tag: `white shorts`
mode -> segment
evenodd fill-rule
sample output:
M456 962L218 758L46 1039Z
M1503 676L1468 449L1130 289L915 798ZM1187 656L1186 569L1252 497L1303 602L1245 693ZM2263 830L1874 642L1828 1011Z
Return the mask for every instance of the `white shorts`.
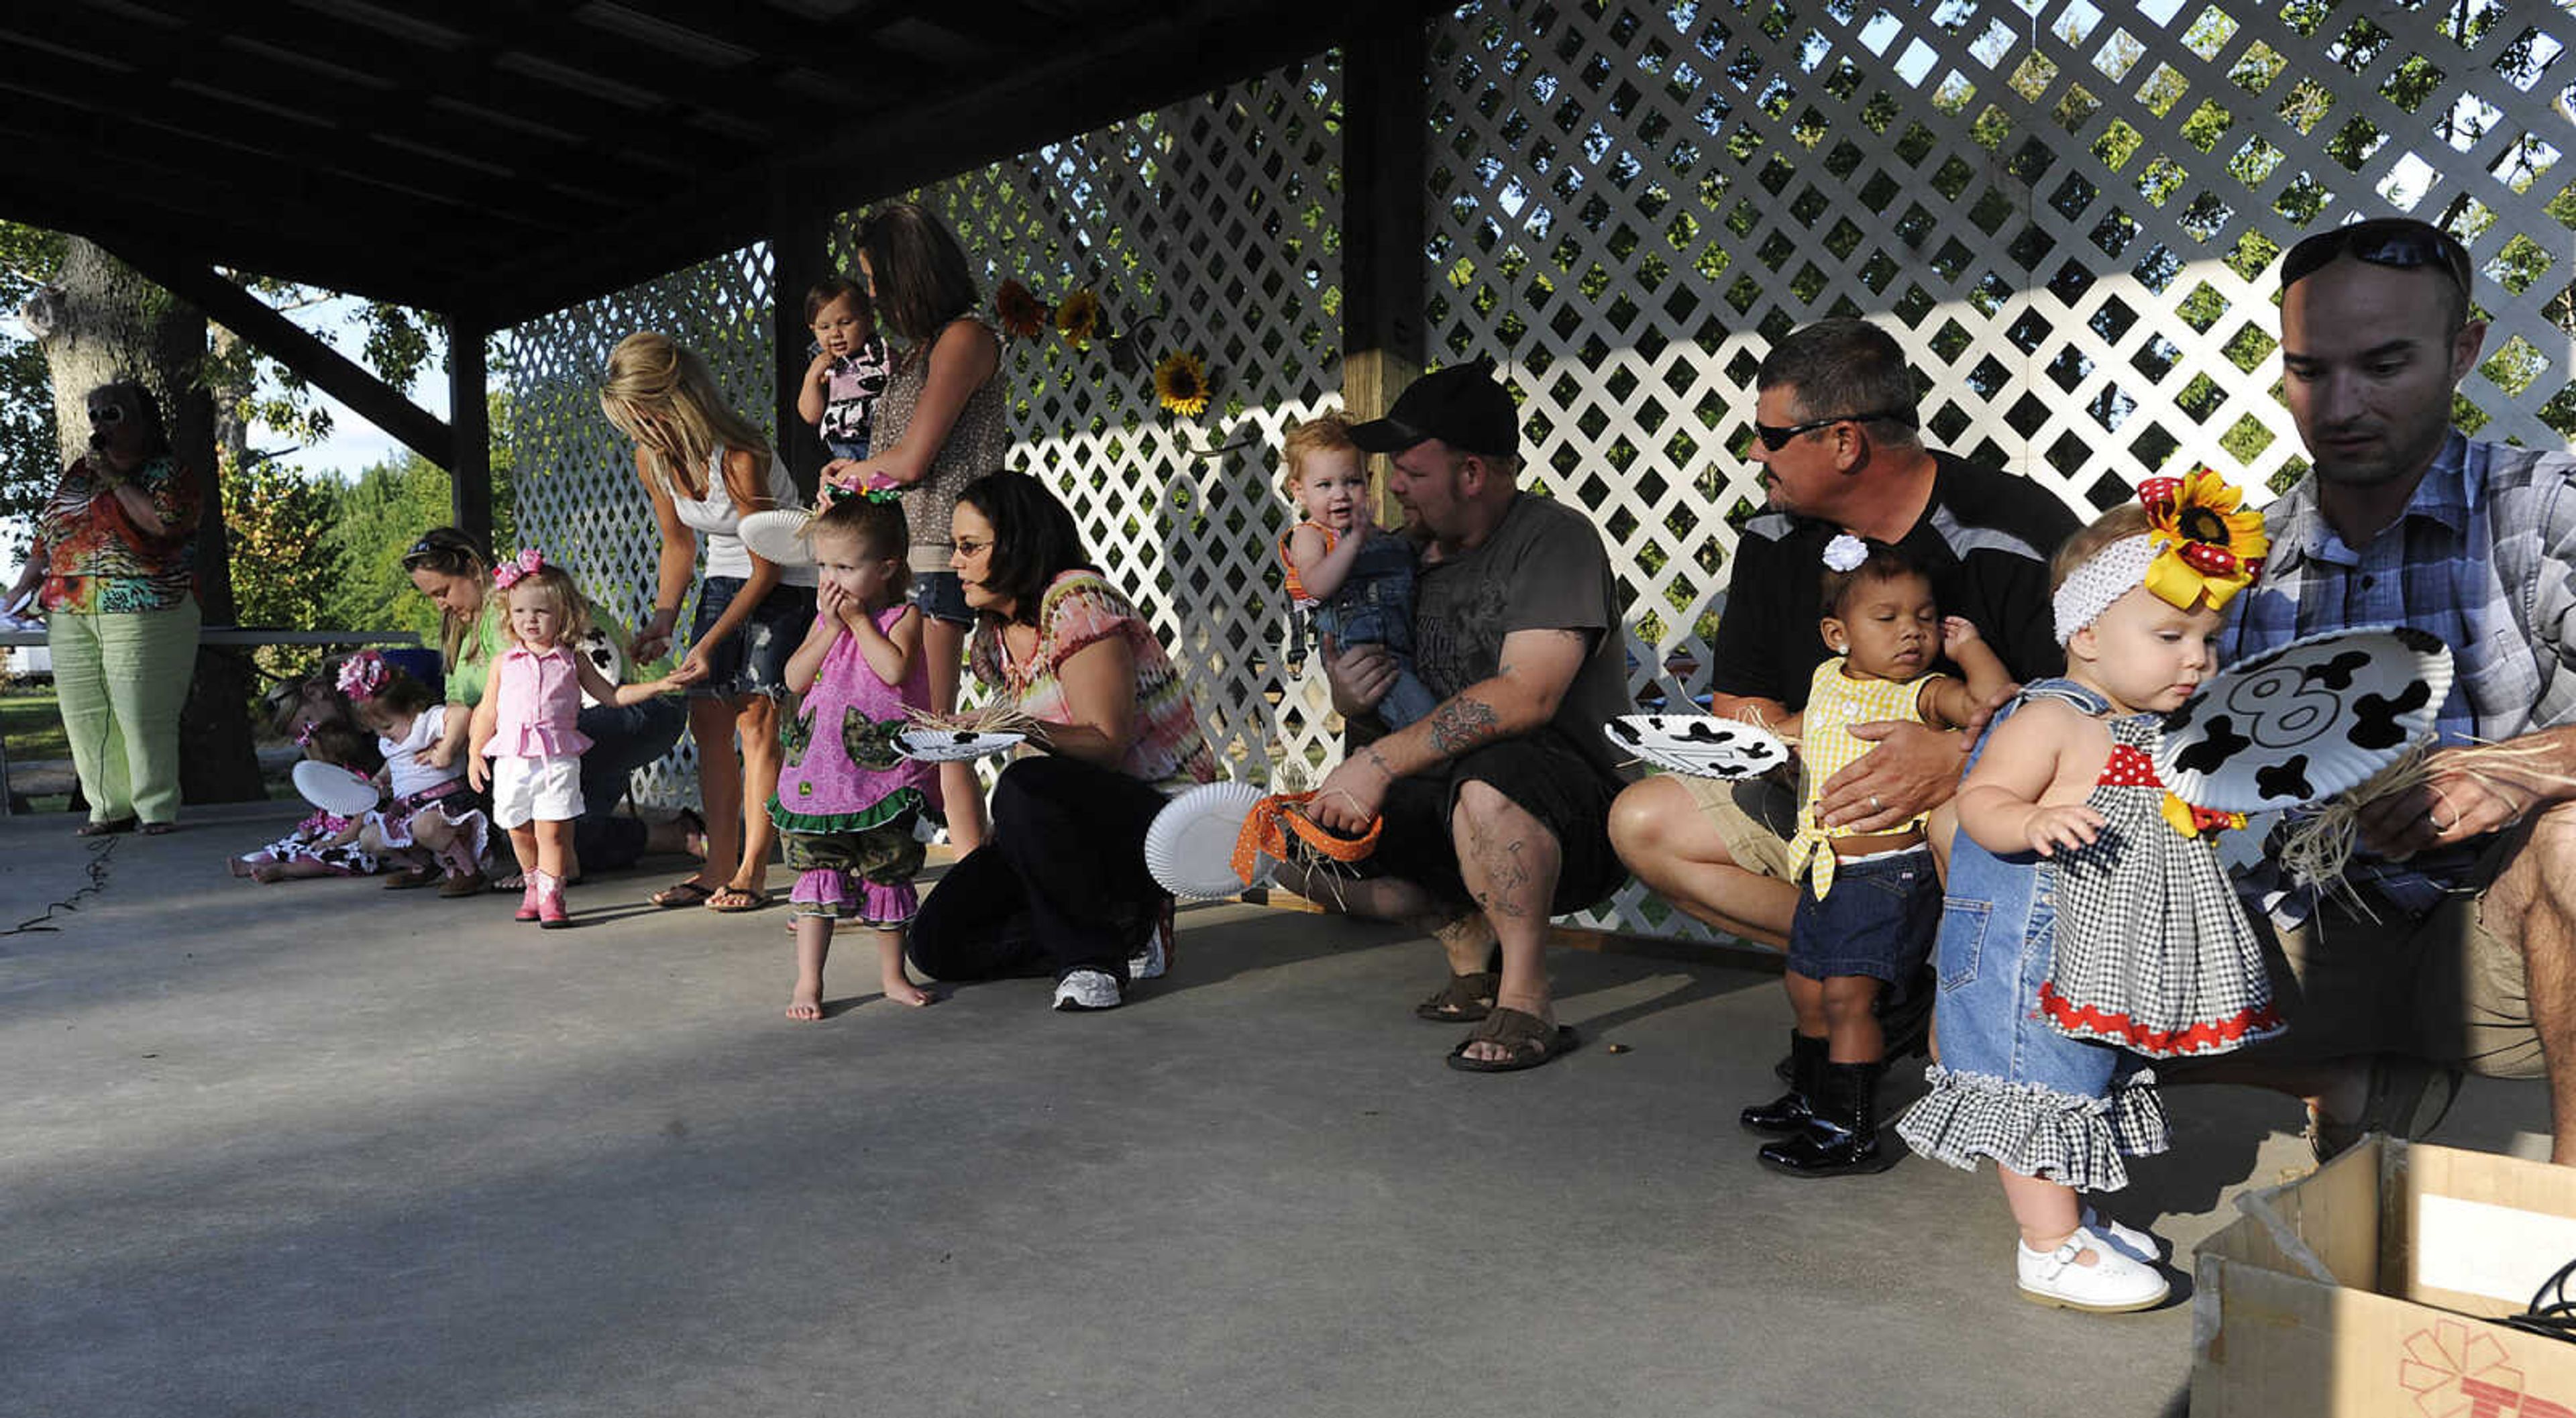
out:
M492 760L492 819L498 827L509 831L533 821L570 821L583 815L585 806L580 784L578 755L535 757L496 756Z

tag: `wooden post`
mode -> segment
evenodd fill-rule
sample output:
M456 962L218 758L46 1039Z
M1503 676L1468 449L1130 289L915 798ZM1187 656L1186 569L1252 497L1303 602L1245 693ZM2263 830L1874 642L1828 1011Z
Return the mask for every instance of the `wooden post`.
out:
M450 393L449 427L452 431L450 462L453 524L490 548L494 529L485 341L488 334L485 321L460 309L446 312ZM491 547L495 557L507 554L503 548Z
M1382 416L1402 389L1421 373L1426 352L1423 311L1425 150L1429 141L1425 104L1427 41L1424 17L1412 7L1392 6L1373 11L1343 40L1345 94L1343 241L1344 406L1349 418L1363 420ZM1382 522L1399 522L1401 513L1385 490L1383 459L1378 461L1378 513Z
M775 444L803 498L813 497L827 455L816 430L805 425L797 409L800 387L811 359L812 332L804 318L804 298L810 287L831 273L827 219L820 210L796 205L784 186L773 193L770 243L772 252L775 379Z

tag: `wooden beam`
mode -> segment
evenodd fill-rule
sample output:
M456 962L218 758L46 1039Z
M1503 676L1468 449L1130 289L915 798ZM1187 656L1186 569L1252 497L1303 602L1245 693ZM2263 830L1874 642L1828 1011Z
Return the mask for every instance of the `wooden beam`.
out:
M489 332L484 323L470 314L451 311L446 318L450 404L449 426L453 431L451 473L452 524L472 535L478 543L490 548L494 529L485 340Z
M1427 43L1422 16L1400 10L1364 18L1344 39L1343 256L1343 407L1354 421L1380 417L1423 367L1426 352L1423 313L1425 147L1428 143L1424 96ZM1382 457L1371 459L1379 465L1377 508L1381 521L1393 523L1402 517L1387 489Z
M152 246L109 247L111 253L159 285L192 304L410 448L454 473L455 443L449 426L213 269Z

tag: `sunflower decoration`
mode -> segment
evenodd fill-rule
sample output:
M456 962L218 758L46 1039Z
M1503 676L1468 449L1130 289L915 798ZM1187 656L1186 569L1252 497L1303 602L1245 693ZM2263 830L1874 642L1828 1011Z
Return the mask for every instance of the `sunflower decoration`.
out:
M1026 339L1038 335L1046 326L1050 313L1046 305L1035 297L1026 286L1016 279L1006 279L998 286L995 297L995 310L998 321L1005 333L1014 338Z
M2241 491L2203 465L2182 478L2155 477L2140 485L2140 498L2148 513L2158 553L2146 572L2145 586L2153 595L2177 607L2188 608L2204 597L2211 609L2220 609L2259 575L2269 548L2262 513L2242 507Z
M1102 334L1103 310L1098 296L1087 288L1068 295L1055 312L1055 322L1059 333L1067 342L1078 348L1087 349L1090 342Z
M1154 384L1160 407L1185 417L1195 417L1205 412L1211 401L1210 385L1203 362L1196 354L1186 351L1176 351L1163 359L1154 369Z

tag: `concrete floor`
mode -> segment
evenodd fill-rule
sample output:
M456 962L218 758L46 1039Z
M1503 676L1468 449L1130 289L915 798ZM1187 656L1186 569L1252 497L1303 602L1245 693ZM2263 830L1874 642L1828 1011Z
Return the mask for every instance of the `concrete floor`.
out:
M2073 1384L2093 1415L2178 1413L2188 1374L2189 1306L2112 1319L2037 1308L2013 1298L2009 1222L1992 1181L1912 1158L1880 1178L1799 1184L1759 1170L1734 1111L1768 1095L1786 1021L1775 978L1737 969L1565 951L1552 958L1563 1012L1589 1043L1557 1066L1503 1079L1454 1074L1439 1059L1459 1033L1409 1016L1440 975L1433 949L1389 929L1230 905L1185 912L1179 968L1114 1015L1054 1016L1042 980L967 987L925 1012L870 1001L866 953L845 946L823 1024L781 1021L790 967L781 913L654 912L640 898L670 871L592 881L572 897L585 930L548 934L510 924L504 897L452 903L355 879L256 886L225 877L222 859L275 836L293 814L265 807L192 812L182 834L111 839L100 890L45 931L0 936L0 1412L31 1415L535 1414L1961 1414L2062 1412ZM2177 1152L2144 1162L2114 1211L2188 1248L2233 1213L2229 1196L2303 1165L2294 1106L2244 1089L2176 1092ZM93 857L60 816L0 821L0 928L78 888ZM2539 1087L2474 1082L2437 1141L2529 1153L2546 1118Z

